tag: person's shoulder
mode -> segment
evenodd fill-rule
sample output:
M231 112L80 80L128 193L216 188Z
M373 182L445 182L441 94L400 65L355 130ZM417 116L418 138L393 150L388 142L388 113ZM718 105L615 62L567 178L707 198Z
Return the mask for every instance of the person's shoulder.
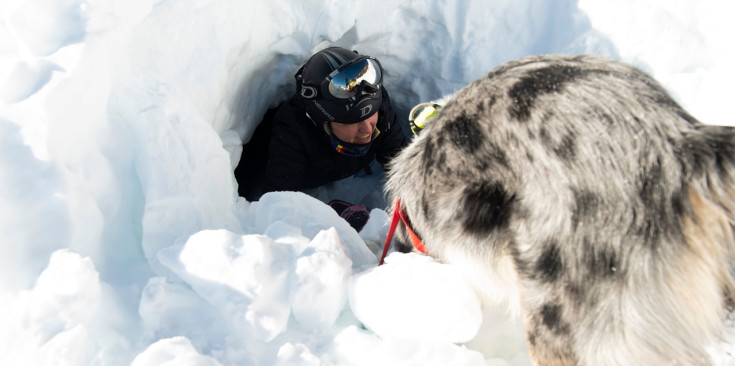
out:
M388 92L387 88L383 86L381 89L382 96L383 100L387 100L390 101L389 93Z
M293 139L298 139L307 144L312 140L318 137L318 132L313 123L307 116L305 111L291 98L281 103L277 108L274 119L274 130L283 135L288 135Z
M392 105L386 89L382 87L382 101L381 105L379 109L380 113L380 118L378 122L378 127L382 129L387 129L391 128L394 123L395 119L395 112Z
M276 108L276 116L287 116L298 115L298 106L295 105L293 98L288 98L290 99L285 100L279 104Z
M276 124L281 124L297 126L301 126L307 118L305 112L294 102L293 97L282 102L276 109L274 119Z

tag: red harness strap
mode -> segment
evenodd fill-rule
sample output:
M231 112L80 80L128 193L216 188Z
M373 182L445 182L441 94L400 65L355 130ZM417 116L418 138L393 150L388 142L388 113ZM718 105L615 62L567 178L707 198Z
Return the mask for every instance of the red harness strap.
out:
M396 208L393 215L387 236L382 255L379 262L379 266L383 264L388 251L398 223L400 217L397 213L398 204L399 200L396 200Z
M402 221L408 232L410 238L415 249L424 254L429 254L423 243L409 225L405 212L401 209L400 202L400 198L397 198L395 207L388 233L379 265L383 264L399 221Z

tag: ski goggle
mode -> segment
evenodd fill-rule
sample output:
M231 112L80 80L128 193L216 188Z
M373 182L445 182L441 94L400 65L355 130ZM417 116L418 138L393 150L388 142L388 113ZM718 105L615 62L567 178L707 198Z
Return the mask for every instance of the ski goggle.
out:
M376 59L369 57L364 57L342 66L338 68L328 75L325 80L326 88L322 86L323 91L335 98L342 99L348 99L360 94L366 87L370 87L374 90L379 89L382 82L382 69L380 64Z

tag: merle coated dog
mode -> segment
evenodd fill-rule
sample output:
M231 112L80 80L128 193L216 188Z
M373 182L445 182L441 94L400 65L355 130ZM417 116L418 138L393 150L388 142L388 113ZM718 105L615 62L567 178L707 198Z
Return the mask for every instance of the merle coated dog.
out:
M706 347L720 341L735 296L733 218L735 207L735 131L729 127L703 125L678 105L654 79L632 66L593 56L533 56L505 64L458 92L410 145L393 160L386 187L393 201L399 198L408 223L431 255L442 261L463 265L478 289L493 301L504 297L520 311L532 360L538 365L706 365L712 362ZM399 250L408 251L410 246L398 243Z

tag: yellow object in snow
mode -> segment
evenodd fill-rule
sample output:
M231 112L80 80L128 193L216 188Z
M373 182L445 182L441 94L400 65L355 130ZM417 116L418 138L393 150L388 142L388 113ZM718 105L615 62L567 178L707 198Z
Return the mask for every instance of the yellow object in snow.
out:
M409 116L409 124L414 135L417 135L419 131L423 129L427 120L435 116L440 108L444 106L434 103L427 102L425 103L421 103L417 105L410 111Z

